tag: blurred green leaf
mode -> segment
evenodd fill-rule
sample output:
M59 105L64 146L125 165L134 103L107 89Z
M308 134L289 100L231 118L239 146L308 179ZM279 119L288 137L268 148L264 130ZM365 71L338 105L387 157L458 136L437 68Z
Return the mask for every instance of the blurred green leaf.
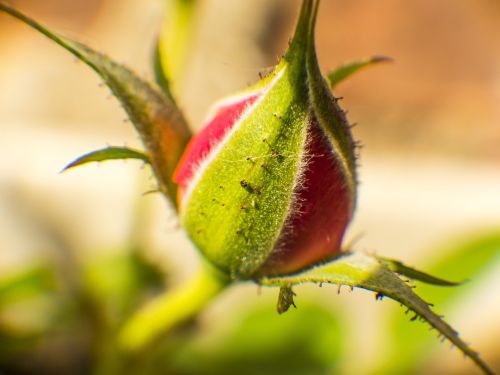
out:
M365 68L383 63L392 62L392 58L383 56L375 56L365 60L356 61L341 66L332 72L328 73L327 77L331 87L333 88L346 79L352 75Z
M458 288L433 288L424 284L418 284L418 291L426 300L436 304L441 312L448 313L453 311L453 307L459 304L471 295L473 291L480 284L482 276L486 275L499 265L500 259L500 232L493 232L485 235L477 236L452 243L436 249L428 254L435 254L434 258L428 260L429 266L425 267L434 273L444 275L448 278L459 280L470 280ZM437 344L435 339L429 333L427 328L421 325L409 324L407 317L400 316L399 311L395 311L386 317L392 325L387 338L390 342L388 349L390 353L376 372L381 374L392 373L413 373L428 360ZM404 339L411 336L411 340Z
M171 177L188 141L191 137L191 133L181 112L169 98L159 92L125 66L119 64L102 54L80 43L55 34L37 22L4 3L0 2L0 9L35 29L62 47L92 68L104 81L120 102L134 125L144 144L161 189L176 207L176 191L177 187L173 182Z
M429 304L416 295L411 288L383 263L374 257L358 253L347 253L327 263L306 270L294 275L263 279L258 282L266 286L278 286L295 285L305 283L331 283L366 289L377 293L376 298L379 299L386 296L400 303L415 313L414 321L418 318L427 322L435 329L470 358L486 373L492 374L487 364L458 336L457 332L429 308ZM406 336L400 340L413 341L413 336Z
M336 315L322 306L302 300L299 308L285 315L278 315L272 306L260 307L243 312L239 309L231 312L232 320L229 324L230 330L225 323L216 335L206 338L199 336L178 351L165 364L165 373L180 375L235 375L304 375L325 375L335 373L338 368L343 351L344 335L341 322Z
M69 169L73 168L89 163L94 162L98 162L110 160L114 160L135 159L141 160L146 163L150 163L148 156L143 153L143 152L124 147L107 147L107 148L94 151L88 153L78 158L63 168L63 172Z
M53 271L50 268L42 266L38 266L28 269L22 270L7 277L0 279L0 309L4 308L5 306L23 299L38 295L44 294L49 291L53 291L55 287L55 279Z
M118 255L95 260L86 266L84 272L84 283L86 292L94 302L98 309L105 324L112 329L121 323L126 316L140 306L143 301L161 289L164 285L165 277L160 270L145 260L138 251L129 251Z

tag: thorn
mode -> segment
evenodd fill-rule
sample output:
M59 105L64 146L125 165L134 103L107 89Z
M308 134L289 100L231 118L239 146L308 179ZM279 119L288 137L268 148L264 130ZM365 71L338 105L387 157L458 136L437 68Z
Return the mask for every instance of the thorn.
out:
M322 288L323 284L323 282L320 282L319 285L320 288Z
M384 294L379 292L377 294L376 292L375 298L378 302L378 300L383 300L384 296Z
M412 322L417 320L418 319L418 315L416 315L409 320L412 321Z
M340 295L341 291L341 289L342 285L340 284L338 285L337 294Z

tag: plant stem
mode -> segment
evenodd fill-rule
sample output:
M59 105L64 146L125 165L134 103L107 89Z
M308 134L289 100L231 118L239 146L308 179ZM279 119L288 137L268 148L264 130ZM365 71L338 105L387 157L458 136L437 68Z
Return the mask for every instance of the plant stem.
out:
M124 325L118 337L119 345L123 350L131 352L140 352L157 339L165 335L171 330L197 315L210 301L227 287L230 283L229 277L205 263L198 274L191 280L173 290L169 291L153 300L131 317Z

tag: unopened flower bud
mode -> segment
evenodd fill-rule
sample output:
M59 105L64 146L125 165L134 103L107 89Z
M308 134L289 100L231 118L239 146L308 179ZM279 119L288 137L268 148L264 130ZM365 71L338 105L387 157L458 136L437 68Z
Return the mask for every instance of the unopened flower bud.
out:
M355 204L356 186L354 144L346 118L319 69L314 44L314 28L318 2L305 0L295 34L288 51L272 73L246 92L222 101L215 105L202 130L190 143L176 171L174 179L179 185L179 202L181 221L195 244L208 260L234 277L240 278L291 273L339 253L344 232L351 219Z

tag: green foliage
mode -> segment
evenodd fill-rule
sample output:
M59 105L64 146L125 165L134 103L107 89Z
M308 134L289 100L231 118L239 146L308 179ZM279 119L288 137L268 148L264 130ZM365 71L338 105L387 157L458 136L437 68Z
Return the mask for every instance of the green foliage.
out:
M107 147L107 148L90 152L78 158L63 168L63 171L83 165L88 163L105 161L110 160L117 160L134 159L141 160L146 163L150 163L148 156L143 153L143 152L124 147Z
M482 278L500 264L500 232L495 231L466 238L460 241L456 240L440 248L436 248L431 254L440 254L432 257L427 268L434 273L445 274L450 278L458 280L468 280L459 288L436 288L423 284L417 284L419 294L427 300L431 301L445 314L454 311L454 307L462 303L470 297L474 290L479 288ZM391 341L387 348L392 349L377 373L412 373L423 367L430 358L437 344L435 339L429 333L427 329L421 325L410 324L405 316L400 315L400 311L395 311L385 316L391 327L388 337ZM411 340L405 339L411 336Z
M55 288L55 276L52 271L48 266L36 266L22 271L5 278L0 279L0 308L1 308L17 301L44 293Z
M125 373L189 375L200 374L233 374L236 367L241 375L292 374L329 374L338 370L345 334L337 316L316 305L300 303L299 309L280 317L267 309L247 312L233 328L215 339L204 342L190 323L205 306L232 281L216 272L202 274L192 282L165 292L164 273L145 259L140 249L132 248L115 256L78 264L70 278L76 283L65 288L61 270L39 267L21 271L0 281L0 369L20 373L57 373L51 366L55 359L69 358L60 373L91 372L108 375ZM218 155L191 196L188 209L195 213L186 223L191 232L201 234L194 242L206 249L210 259L237 278L250 278L266 258L269 245L273 243L287 215L292 196L306 133L301 125L313 114L324 129L348 179L349 190L356 191L354 146L345 115L325 83L318 66L314 44L314 27L319 1L305 0L297 33L288 52L274 73L255 86L254 90L268 89L255 111L240 124L242 131L228 142L229 147ZM123 106L144 143L146 153L126 148L112 147L86 154L69 164L64 170L88 163L116 159L138 159L151 164L162 191L176 205L176 187L170 178L192 134L173 97L170 80L178 75L198 1L178 0L170 25L164 28L157 43L154 62L157 81L163 93L140 78L129 69L81 43L60 36L1 1L0 9L37 30L87 64L101 77ZM346 253L336 259L293 275L253 280L263 285L281 288L277 311L284 312L294 304L292 286L304 283L332 283L375 291L377 300L386 296L404 305L429 324L475 362L486 373L493 372L449 325L428 306L398 274L421 282L442 286L458 285L406 266L398 261L359 254ZM447 254L429 269L458 281L483 275L500 259L500 235L496 233L445 251L439 248L438 254ZM391 317L394 352L380 367L382 373L414 373L426 361L433 346L427 329L410 327L400 311ZM476 284L468 283L463 287L435 289L419 284L419 291L425 299L449 309L469 295ZM328 75L331 88L362 69L391 59L375 57L343 66ZM259 168L241 166L250 156L269 157L269 147L280 156L268 162L285 165L271 178ZM258 214L241 219L241 204L228 207L224 202L228 199L238 202L259 191L252 204L263 208ZM240 229L244 225L256 226L258 235L249 242ZM10 310L22 320L19 331L6 318ZM26 371L26 359L43 358ZM232 237L214 235L225 225ZM258 190L242 185L248 180L259 185ZM210 209L212 214L209 222L200 214ZM173 333L170 339L159 340L166 333ZM139 308L153 296L152 302Z
M86 294L99 311L106 325L110 327L118 327L128 315L140 306L143 301L162 290L164 286L165 277L159 269L144 259L140 251L133 250L111 257L106 257L90 263L84 267L83 284Z
M414 320L418 318L428 322L431 327L435 329L475 362L485 373L493 373L485 362L479 357L478 353L474 351L458 336L457 332L429 308L429 304L416 295L411 288L383 263L374 257L357 253L344 255L325 264L317 266L294 275L258 280L262 285L269 286L297 285L304 283L331 283L366 289L377 293L377 299L386 296L400 303L416 314Z
M0 9L35 29L62 47L92 68L104 81L120 102L134 125L142 140L161 189L176 207L176 187L171 178L173 172L190 137L191 133L181 112L170 99L166 97L126 67L117 63L104 55L78 42L60 36L6 4L0 2Z
M175 85L179 82L186 64L189 51L189 47L196 25L195 21L198 9L203 0L164 0L166 5L165 16L158 40L156 44L153 62L156 81L167 96L172 97L172 88L175 92Z
M396 273L400 275L405 276L413 280L419 281L428 284L439 286L457 286L463 284L460 282L453 282L442 279L428 274L413 268L407 266L401 262L396 260L390 259L383 257L377 257L377 259L386 265L390 269Z
M380 56L375 56L365 60L361 60L349 63L341 66L336 69L328 74L327 77L331 87L334 88L339 84L354 74L366 68L383 63L391 62L393 61L390 57Z
M242 375L324 375L336 373L340 366L341 358L344 351L343 341L345 334L340 318L334 313L315 303L302 300L299 308L285 315L278 315L268 303L258 307L248 307L236 309L231 320L227 325L214 327L205 334L201 332L199 336L174 353L170 360L165 360L166 369L165 373L179 375L232 375L236 372Z

